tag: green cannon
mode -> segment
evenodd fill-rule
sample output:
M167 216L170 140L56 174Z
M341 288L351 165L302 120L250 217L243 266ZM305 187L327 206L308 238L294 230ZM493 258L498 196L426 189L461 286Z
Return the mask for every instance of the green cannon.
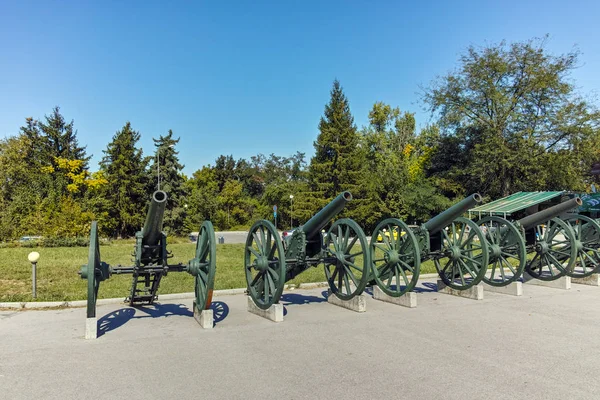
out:
M129 274L133 276L129 296L125 299L130 305L151 304L158 298L157 294L161 280L170 272L187 272L195 277L195 291L196 307L200 310L210 307L216 268L216 251L214 230L210 221L204 221L201 226L196 244L195 257L186 264L169 264L167 260L173 256L167 250L167 236L162 232L163 218L168 195L163 191L158 190L153 193L144 226L135 236L136 240L133 256L134 266L124 266L118 265L113 267L101 261L97 222L92 222L88 259L88 263L82 267L79 273L82 279L87 279L88 283L87 306L87 317L92 318L96 316L96 302L100 282L108 279L114 274Z
M583 204L579 198L573 198L513 222L497 216L487 216L476 222L484 233L489 253L488 272L482 281L493 286L505 286L521 278L524 270L532 277L542 280L555 280L565 275L573 277L584 277L596 272L600 269L600 258L598 252L600 245L600 225L589 217L568 213L563 219L558 217Z
M304 224L290 232L285 232L283 242L278 232L271 222L259 219L251 228L246 241L244 262L248 293L259 308L268 309L273 303L278 303L284 288L285 283L311 267L324 264L326 278L332 293L342 300L348 300L364 291L369 276L370 262L367 239L362 229L352 219L339 219L333 223L325 235L322 231L333 218L340 213L352 197L351 192L343 192Z
M419 227L410 227L399 219L389 218L382 221L374 228L370 244L370 253L372 264L372 275L371 284L376 284L386 294L393 297L398 297L413 289L419 278L421 261L432 259L442 281L448 286L461 291L479 283L483 278L488 262L488 250L483 234L478 228L477 224L469 219L461 217L469 208L483 200L476 192L433 218Z

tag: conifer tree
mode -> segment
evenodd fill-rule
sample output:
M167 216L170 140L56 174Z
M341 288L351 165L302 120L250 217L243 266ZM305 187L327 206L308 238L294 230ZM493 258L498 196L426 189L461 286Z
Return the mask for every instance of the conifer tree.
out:
M172 130L169 130L166 136L161 136L157 139L153 139L156 149L155 155L153 159L153 164L150 170L151 181L150 184L154 190L160 189L166 192L168 197L165 214L164 223L165 230L171 233L181 234L185 232L183 223L186 215L185 202L186 192L184 184L186 180L182 172L184 165L180 164L175 147L180 139L174 139Z
M359 137L349 105L348 101L339 82L334 80L330 101L325 107L324 115L321 119L319 125L319 135L314 143L315 154L311 160L309 171L309 178L312 194L310 201L319 206L324 205L344 190L348 190L357 195L360 181L362 157L359 148Z
M128 121L120 131L116 132L104 153L101 163L101 167L108 182L103 193L103 203L108 214L108 226L112 227L113 234L119 237L132 236L142 225L145 217L144 212L151 195L147 188L148 183L147 168L148 160L144 158L142 149L136 146L140 138L140 133L133 130Z

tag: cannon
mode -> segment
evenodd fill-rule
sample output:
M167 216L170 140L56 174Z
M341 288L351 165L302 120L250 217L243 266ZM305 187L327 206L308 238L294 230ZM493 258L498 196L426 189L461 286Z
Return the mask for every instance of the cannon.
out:
M91 229L88 259L88 263L82 266L79 272L82 279L87 279L88 283L87 304L87 318L94 318L96 314L96 302L100 282L108 279L114 274L132 274L132 283L129 295L125 300L131 305L152 304L158 297L158 291L161 280L170 272L187 272L195 277L195 293L196 307L201 311L210 307L216 269L216 251L214 230L210 221L204 221L201 226L196 244L195 257L186 264L169 264L167 260L173 256L167 249L167 236L162 232L163 218L168 195L163 190L153 192L143 229L135 234L136 239L133 256L133 266L124 266L118 265L113 267L101 261L97 221L92 222Z
M410 227L398 218L389 218L382 221L376 226L371 237L370 250L372 268L370 284L376 284L386 294L393 297L398 297L413 289L419 278L421 261L429 259L433 261L439 276L446 285L457 290L464 290L479 283L483 278L488 262L488 250L483 234L474 221L460 216L473 206L483 200L476 192L418 227Z
M253 224L249 232L245 245L244 265L247 283L247 292L259 308L266 309L279 301L284 288L285 283L311 267L324 264L326 278L332 293L342 300L348 300L363 292L366 286L370 267L370 259L367 240L363 231L355 221L346 218L337 220L331 225L326 234L322 231L333 218L338 215L352 198L351 193L346 191L339 195L303 225L285 234L283 241L271 221L260 220Z
M573 277L586 277L600 269L600 258L598 252L600 245L600 224L588 217L569 213L562 219L558 217L583 204L579 198L574 198L512 222L497 216L487 216L476 222L484 233L489 252L489 272L482 280L491 286L505 286L519 279L525 270L530 276L542 280L554 280L566 275Z

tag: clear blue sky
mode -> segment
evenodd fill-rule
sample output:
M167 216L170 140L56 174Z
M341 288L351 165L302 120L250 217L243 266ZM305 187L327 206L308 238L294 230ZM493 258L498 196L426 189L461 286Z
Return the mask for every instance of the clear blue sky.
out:
M600 6L598 1L494 1L410 1L241 1L237 2L177 1L53 1L1 0L0 5L0 137L16 134L26 117L41 118L58 104L67 120L74 119L81 144L87 145L94 170L113 134L128 120L142 135L141 143L145 154L153 154L152 139L172 128L181 139L178 149L187 175L224 153L239 158L259 153L288 155L300 150L311 156L318 123L335 77L342 82L358 126L365 125L369 108L378 100L417 113L417 124L424 126L429 116L419 110L418 88L455 67L458 56L467 46L540 37L547 33L551 36L549 47L555 53L569 52L576 44L583 53L580 67L573 76L585 94L600 90Z

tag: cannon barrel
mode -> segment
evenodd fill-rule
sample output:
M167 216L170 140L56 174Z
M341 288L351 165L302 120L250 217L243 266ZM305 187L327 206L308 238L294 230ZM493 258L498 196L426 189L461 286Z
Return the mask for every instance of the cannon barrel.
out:
M574 198L543 210L525 217L517 221L518 224L526 230L529 229L558 216L563 213L574 208L582 205L582 200L579 198Z
M167 195L165 191L158 190L153 193L151 202L149 207L144 225L142 231L142 237L143 235L142 243L145 245L155 245L159 243L162 232L164 212L166 207Z
M424 224L425 229L431 234L434 234L438 232L448 225L458 217L474 206L482 201L482 197L478 193L474 193L453 206L434 217Z
M332 218L339 214L348 202L353 199L350 192L346 191L340 194L305 223L305 224L301 226L302 231L306 234L306 238L310 240L322 230Z

